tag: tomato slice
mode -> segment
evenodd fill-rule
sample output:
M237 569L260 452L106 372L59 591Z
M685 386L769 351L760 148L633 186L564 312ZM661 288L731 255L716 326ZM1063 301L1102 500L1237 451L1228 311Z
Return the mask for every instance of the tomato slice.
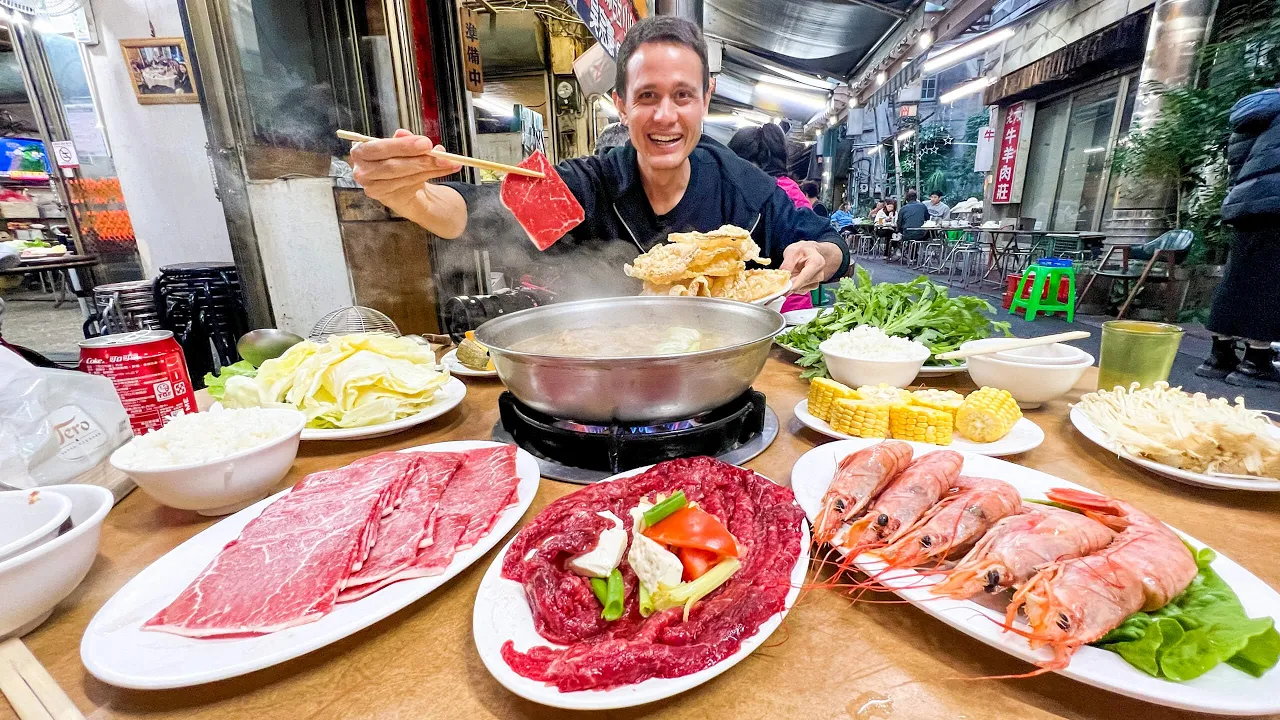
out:
M692 548L679 548L677 554L681 561L684 570L682 579L686 582L696 580L720 562L721 556L716 552Z
M713 552L720 556L730 556L737 557L739 553L735 540L720 521L713 515L695 507L684 506L642 533L654 541L673 547L698 549Z

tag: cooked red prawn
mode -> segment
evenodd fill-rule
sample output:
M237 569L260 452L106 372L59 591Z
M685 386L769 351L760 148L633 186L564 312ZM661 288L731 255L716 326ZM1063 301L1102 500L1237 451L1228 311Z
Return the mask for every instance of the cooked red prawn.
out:
M960 476L952 490L954 494L945 498L894 543L876 553L892 567L908 567L920 565L931 560L940 560L974 543L1002 518L1017 513L1022 504L1020 495L1014 487L1000 480Z
M1024 503L1019 514L1004 518L994 525L957 565L947 573L945 580L932 588L932 592L964 600L985 591L990 592L1022 584L1034 576L1038 569L1053 562L1087 555L1106 547L1113 539L1116 533L1104 525L1082 514L1050 506Z
M944 450L929 453L915 460L883 490L863 516L854 522L843 546L858 550L892 542L913 525L943 497L958 479L964 460L963 456L954 451Z
M907 443L899 441L885 441L848 455L839 461L836 472L824 496L822 506L815 523L815 539L820 543L829 543L836 537L843 524L863 510L888 482L904 470L911 461L913 452Z
M1016 592L1006 615L1006 627L1010 629L1020 607L1026 614L1032 632L1026 634L1033 647L1051 647L1055 657L1040 666L1049 670L1066 668L1074 651L1084 644L1094 642L1139 610L1152 611L1165 605L1188 586L1199 571L1190 550L1176 534L1155 517L1121 501L1077 489L1053 489L1046 494L1051 500L1083 510L1091 517L1119 531L1108 546L1088 556L1056 562L1043 568Z

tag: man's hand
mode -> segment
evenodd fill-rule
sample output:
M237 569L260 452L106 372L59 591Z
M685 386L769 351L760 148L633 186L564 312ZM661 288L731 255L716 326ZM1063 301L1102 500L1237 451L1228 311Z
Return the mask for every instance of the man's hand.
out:
M833 243L805 240L795 242L785 247L781 269L791 271L792 293L797 294L807 292L815 288L838 268L842 260L842 252Z
M401 215L416 222L442 237L455 238L466 228L465 204L456 192L446 187L430 185L426 181L458 172L461 165L429 155L434 146L429 138L415 135L405 130L397 130L393 138L355 144L351 153L354 180L362 186L366 194Z

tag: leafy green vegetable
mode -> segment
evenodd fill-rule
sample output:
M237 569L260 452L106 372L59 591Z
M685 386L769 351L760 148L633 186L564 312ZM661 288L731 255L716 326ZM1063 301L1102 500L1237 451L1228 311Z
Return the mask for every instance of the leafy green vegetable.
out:
M1280 634L1276 631L1272 617L1249 618L1235 593L1210 567L1216 555L1206 548L1195 552L1199 572L1187 589L1164 607L1154 611L1135 613L1094 645L1118 653L1129 663L1151 675L1181 682L1197 678L1223 661L1257 678L1275 666L1280 658Z
M993 321L986 313L995 313L995 308L983 299L971 296L948 297L947 288L922 275L907 283L873 283L865 268L857 267L856 279L846 278L841 280L834 305L809 322L779 335L777 341L802 353L795 363L806 369L801 376L805 378L828 376L818 345L835 333L853 329L859 325L872 325L891 335L911 338L927 346L933 354L956 350L965 342L988 337L997 332L1010 337L1009 323Z
M638 583L639 605L639 610L642 617L649 617L655 610L651 595L643 583Z
M246 360L241 360L233 364L222 367L217 375L206 373L204 380L205 386L212 398L219 401L223 399L226 381L230 377L238 375L253 377L257 375L258 369Z

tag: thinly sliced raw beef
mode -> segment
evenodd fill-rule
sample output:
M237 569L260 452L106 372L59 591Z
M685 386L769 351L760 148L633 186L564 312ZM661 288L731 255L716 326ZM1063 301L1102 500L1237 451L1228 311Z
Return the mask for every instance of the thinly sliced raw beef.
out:
M520 163L519 167L541 171L546 177L538 178L509 174L503 179L500 196L502 202L513 214L533 243L540 251L544 251L585 219L585 211L550 162L541 151L536 151Z
M343 603L355 601L367 596L389 585L402 580L441 575L451 562L457 550L457 541L469 524L468 516L447 515L439 518L436 524L437 532L435 540L431 546L420 551L411 565L374 583L350 587L339 594L338 602Z
M406 475L422 461L413 455L383 453L339 470L312 474L249 522L236 540L231 541L175 600L142 625L143 629L196 637L269 633L317 620L331 610L353 567L374 543L383 510L394 506L407 481Z
M441 500L441 514L469 515L471 521L459 540L457 550L469 548L489 531L501 510L505 508L519 483L516 467L516 447L512 444L466 451L464 461L451 480Z
M392 575L413 563L426 534L428 521L434 514L447 483L464 459L462 453L404 453L418 456L421 461L402 496L400 506L380 521L377 541L362 567L347 580L347 588L376 582Z

